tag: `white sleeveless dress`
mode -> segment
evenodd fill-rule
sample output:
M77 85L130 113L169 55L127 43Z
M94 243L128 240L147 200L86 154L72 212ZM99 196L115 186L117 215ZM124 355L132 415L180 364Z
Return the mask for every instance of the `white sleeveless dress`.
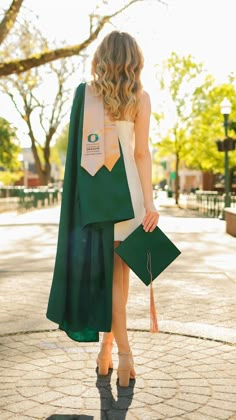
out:
M135 161L134 156L135 139L134 130L134 124L133 122L122 120L124 121L116 121L118 131L118 135L122 150L123 154L128 183L133 207L135 216L133 219L121 222L115 224L114 233L114 239L117 241L122 241L139 226L142 222L145 213L143 195L140 180Z

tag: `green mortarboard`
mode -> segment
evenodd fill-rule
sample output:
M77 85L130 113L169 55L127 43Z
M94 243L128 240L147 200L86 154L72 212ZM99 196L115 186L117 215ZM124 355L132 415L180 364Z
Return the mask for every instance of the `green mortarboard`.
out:
M153 232L145 232L142 225L141 225L133 231L119 246L115 248L115 251L141 280L147 285L148 285L168 266L179 256L181 252L169 238L164 233L157 225Z

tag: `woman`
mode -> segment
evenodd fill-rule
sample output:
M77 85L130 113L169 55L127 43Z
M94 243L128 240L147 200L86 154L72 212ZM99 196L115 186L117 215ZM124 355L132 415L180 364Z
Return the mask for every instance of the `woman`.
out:
M97 361L99 375L106 375L112 366L111 352L114 337L117 345L119 360L118 371L119 385L128 387L130 378L136 377L128 337L126 323L126 305L128 297L129 279L129 268L113 250L111 255L113 280L101 286L101 279L108 278L109 267L110 262L106 260L102 268L96 268L100 275L99 285L96 289L96 300L91 298L97 274L89 275L90 286L85 295L84 291L88 283L83 280L99 263L103 256L97 257L101 249L106 253L106 248L117 247L141 222L146 232L153 231L157 225L159 216L153 201L151 177L151 159L148 143L151 108L149 94L142 89L140 74L143 67L143 56L134 38L127 33L114 31L105 37L95 52L92 64L93 81L84 88L79 87L71 115L69 147L67 155L67 166L64 185L56 266L47 315L49 319L59 323L61 329L65 330L70 337L79 341L96 341L91 335L85 339L75 338L76 329L90 334L91 330L105 331ZM93 107L95 102L101 100L108 123L108 128L116 129L119 140L119 155L108 171L103 167L88 174L89 170L86 164L94 166L101 154L97 147L99 135L95 134L85 135L84 131L89 119L96 120L96 111L100 105L96 105L94 114L90 112L88 97ZM81 269L81 265L86 268L81 273L81 280L75 279L75 271ZM81 167L74 163L74 155L81 155ZM101 324L96 320L100 317L103 301L106 308L104 317L101 316ZM79 264L76 248L79 237L78 251L84 256ZM75 209L73 196L78 194L79 207ZM111 306L111 322L104 325L109 317L109 301ZM89 139L88 147L83 145L84 137ZM73 211L65 208L72 201ZM109 190L102 200L103 189ZM87 300L94 303L88 306L83 303ZM114 236L105 232L110 229L114 232ZM90 249L96 241L96 251ZM90 203L83 212L86 200ZM80 98L84 95L84 103L80 104ZM78 115L79 111L83 116L83 123ZM122 166L124 169L126 180L122 176ZM111 283L111 296L107 295ZM91 199L86 199L92 189ZM78 282L83 283L78 292ZM82 141L82 149L76 149ZM78 181L73 181L79 172ZM83 124L83 134L79 132ZM79 185L72 191L74 184ZM88 246L89 240L91 244L88 253ZM125 191L127 182L128 195ZM104 217L105 212L110 217ZM78 323L78 317L83 320ZM90 262L93 255L92 267ZM61 281L64 274L65 281ZM66 264L60 265L65 260ZM90 210L91 216L87 216ZM102 217L100 211L104 212ZM130 199L131 212L129 207Z

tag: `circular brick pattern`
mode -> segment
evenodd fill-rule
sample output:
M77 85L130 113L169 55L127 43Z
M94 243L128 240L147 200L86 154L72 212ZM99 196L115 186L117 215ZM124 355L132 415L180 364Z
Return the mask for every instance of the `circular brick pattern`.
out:
M146 332L129 332L137 376L136 381L131 381L128 389L119 387L116 380L117 350L114 347L114 370L106 377L97 376L95 364L99 343L79 344L71 341L61 330L43 333L21 334L2 338L0 365L0 406L1 420L16 418L20 420L29 419L45 419L53 415L83 415L88 419L158 419L180 418L191 419L228 419L236 414L236 405L235 400L236 386L235 347L217 342L161 333L153 334Z

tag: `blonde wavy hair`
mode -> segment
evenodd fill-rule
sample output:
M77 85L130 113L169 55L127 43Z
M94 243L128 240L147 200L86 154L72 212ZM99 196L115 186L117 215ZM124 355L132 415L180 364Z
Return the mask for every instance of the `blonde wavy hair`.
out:
M126 32L113 31L106 36L98 47L94 55L92 62L92 72L93 80L91 84L94 89L96 94L103 97L104 106L111 118L115 120L123 119L134 120L139 108L139 99L142 88L140 74L143 67L143 55L135 39Z

